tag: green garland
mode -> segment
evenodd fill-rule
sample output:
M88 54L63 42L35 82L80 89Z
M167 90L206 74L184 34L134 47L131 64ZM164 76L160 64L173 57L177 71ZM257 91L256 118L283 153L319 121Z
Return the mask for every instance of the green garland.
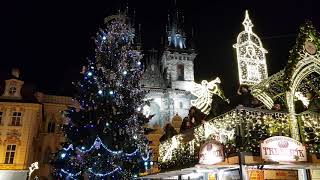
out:
M296 43L290 52L288 63L285 69L284 84L287 90L289 90L290 86L290 80L298 62L302 60L303 58L302 54L304 53L304 44L307 40L313 43L318 48L316 49L320 49L320 35L312 24L311 21L307 21L298 29L300 30L298 35L296 39Z

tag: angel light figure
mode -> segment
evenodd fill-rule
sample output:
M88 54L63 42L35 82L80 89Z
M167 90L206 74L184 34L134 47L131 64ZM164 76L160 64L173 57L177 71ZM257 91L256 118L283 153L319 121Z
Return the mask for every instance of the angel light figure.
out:
M226 100L222 92L219 88L217 84L221 83L221 82L218 76L217 78L212 81L209 82L205 80L202 81L201 84L196 84L198 83L193 82L193 87L191 91L191 93L197 97L197 99L193 100L191 100L191 104L202 111L205 114L209 114L211 107L213 93L219 96L223 99Z

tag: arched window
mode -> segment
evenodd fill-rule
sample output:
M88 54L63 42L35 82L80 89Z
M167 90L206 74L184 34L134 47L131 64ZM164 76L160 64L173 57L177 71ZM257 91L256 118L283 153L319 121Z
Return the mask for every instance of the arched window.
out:
M48 133L54 133L55 131L55 122L51 121L48 123Z
M178 64L177 67L177 80L183 81L184 79L184 65L182 64Z

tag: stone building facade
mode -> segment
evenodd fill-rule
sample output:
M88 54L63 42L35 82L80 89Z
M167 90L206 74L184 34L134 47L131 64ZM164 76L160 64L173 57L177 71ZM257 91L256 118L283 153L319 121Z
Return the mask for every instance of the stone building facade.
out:
M194 80L194 60L196 56L195 50L187 42L186 34L183 30L181 19L181 16L175 8L170 16L167 33L166 43L163 50L159 51L152 50L146 53L145 57L146 63L146 69L141 82L142 86L148 93L146 98L150 101L149 105L144 107L147 114L154 115L149 124L151 126L157 125L164 126L166 122L170 122L173 117L178 114L179 116L184 117L188 115L188 111L191 106L191 102L190 101L192 97L190 93L192 83Z
M11 76L1 84L0 89L0 160L0 177L6 179L26 179L30 164L38 161L40 169L35 171L32 176L36 175L42 179L48 179L50 172L49 160L50 154L56 151L63 140L63 134L60 133L59 124L63 123L62 112L70 106L78 106L70 97L48 95L38 92L31 86L22 81L18 69L13 69Z

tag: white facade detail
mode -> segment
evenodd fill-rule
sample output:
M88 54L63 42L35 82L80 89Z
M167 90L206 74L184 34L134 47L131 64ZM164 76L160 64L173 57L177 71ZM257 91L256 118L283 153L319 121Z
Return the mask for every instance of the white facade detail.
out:
M191 106L191 98L192 96L190 92L194 78L194 74L193 61L196 55L193 53L180 53L172 51L166 51L160 56L157 55L156 51L152 51L146 56L147 60L146 64L147 64L145 72L140 83L143 89L147 91L146 100L150 103L143 108L145 112L153 116L149 123L150 126L158 125L163 126L171 120L176 114L183 118L188 116L189 110ZM178 68L183 67L179 75Z
M163 72L165 72L165 78L169 83L169 87L170 85L172 89L176 89L189 91L191 90L190 88L194 79L194 60L197 54L193 53L181 53L177 52L165 51L161 59L162 69Z

